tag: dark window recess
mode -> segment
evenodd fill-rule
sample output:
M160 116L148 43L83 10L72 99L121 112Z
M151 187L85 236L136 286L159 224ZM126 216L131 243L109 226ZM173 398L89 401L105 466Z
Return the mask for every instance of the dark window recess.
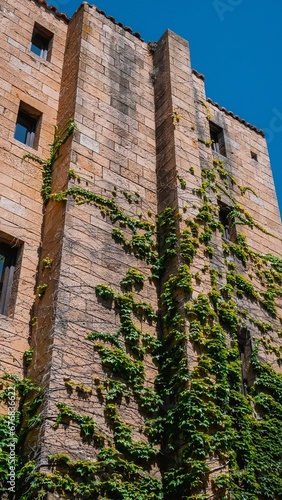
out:
M239 354L241 362L242 386L242 392L245 396L247 393L247 388L253 385L255 379L255 375L252 366L251 362L252 348L252 340L249 331L245 328L241 328L237 334L239 350Z
M21 247L17 246L13 246L5 242L0 239L0 314L8 316L12 314L14 309L19 278L21 255Z
M252 151L251 152L251 158L256 161L258 161L258 158L257 154Z
M219 210L219 220L223 227L223 231L222 236L223 240L234 242L236 242L236 228L233 220L230 215L231 215L231 208L226 205L222 204L221 203Z
M211 122L210 123L210 132L211 140L213 141L211 145L213 151L220 154L224 156L226 156L226 151L224 137L224 133L222 128Z
M36 23L35 22L31 43L30 50L41 58L45 60L50 61L53 35L54 34L43 27Z
M19 111L16 125L15 134L15 138L21 142L31 147L33 147L37 122L37 120L31 117L27 114L22 111Z
M39 123L41 115L38 111L28 106L21 102L20 104L15 130L14 137L17 140L30 147L35 148L37 147L37 143L39 128Z

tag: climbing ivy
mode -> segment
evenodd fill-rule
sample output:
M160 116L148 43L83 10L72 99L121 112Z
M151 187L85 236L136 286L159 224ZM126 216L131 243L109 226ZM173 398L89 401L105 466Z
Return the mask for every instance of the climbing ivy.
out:
M44 160L37 156L31 153L26 154L23 156L23 160L28 159L40 164L43 168L42 172L43 180L41 191L42 198L45 203L48 201L52 192L52 169L55 162L59 157L60 151L61 146L65 143L70 136L74 134L76 127L76 125L72 118L65 123L61 130L55 125L55 130L54 139L50 147L50 155L48 159ZM70 179L72 176L70 173Z
M5 499L9 488L10 488L10 497L14 498L15 487L10 482L10 478L11 467L15 467L16 475L16 488L18 488L17 479L24 465L24 461L22 453L22 447L27 434L31 429L41 423L41 419L40 410L44 395L42 389L29 379L21 379L15 375L7 373L1 377L1 381L0 400L2 408L7 407L7 414L0 417L0 456L1 460L0 473L0 491ZM27 350L24 359L25 363L30 362L32 354L31 349L29 353ZM9 407L10 394L13 394L13 401L16 406ZM25 498L21 496L17 498Z
M171 402L163 421L163 481L165 498L205 499L212 498L252 499L281 498L281 396L281 376L269 365L259 361L259 353L264 345L265 355L269 352L274 353L279 361L281 354L280 349L272 343L270 337L265 343L260 339L252 356L252 368L255 374L255 381L247 390L242 390L241 365L237 333L248 325L252 325L265 334L273 330L272 323L255 320L247 310L241 310L239 306L241 300L263 306L270 321L277 315L276 302L281 284L281 268L282 260L277 257L258 254L249 248L244 234L238 234L236 243L227 242L222 244L225 257L219 272L213 259L213 252L208 252L211 283L211 291L194 295L192 287L183 289L183 295L179 294L179 271L165 283L162 298L164 337L158 380L159 393ZM180 237L180 252L187 266L187 276L191 276L190 268L203 247L204 254L220 229L217 206L211 201L215 192L220 200L220 192L228 193L232 204L231 219L245 225L260 228L244 209L236 203L233 193L236 182L227 172L222 162L216 160L208 171L204 169L202 186L194 193L204 200L194 218L186 221L189 229L184 229ZM247 268L252 277L257 273L259 280L257 288L244 274ZM271 477L267 477L268 463L273 464ZM208 465L212 456L215 466ZM242 195L248 190L241 189Z

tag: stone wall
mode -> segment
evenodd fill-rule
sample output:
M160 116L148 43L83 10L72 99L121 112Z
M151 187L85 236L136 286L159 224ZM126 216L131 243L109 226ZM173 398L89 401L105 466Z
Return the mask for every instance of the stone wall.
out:
M109 337L119 332L120 349L144 371L140 392L154 391L159 368L149 349L134 351L135 344L123 335L124 318L122 308L127 299L130 303L130 316L139 349L144 347L146 337L155 340L171 335L164 321L164 306L160 307L161 296L170 277L177 276L184 259L180 241L204 202L203 173L224 164L222 190L208 188L209 201L216 207L224 206L227 211L239 203L243 214L253 217L254 223L240 225L240 219L236 219L236 231L246 236L250 249L258 254L280 254L281 224L265 140L260 131L206 98L203 77L191 69L189 49L186 41L168 30L156 44L148 45L130 31L89 4L82 4L69 22L42 2L23 0L15 7L11 1L0 4L3 27L1 122L1 146L0 239L12 245L16 242L23 249L15 306L9 315L1 315L0 324L4 358L0 370L23 374L22 353L31 346L35 351L27 375L44 388L44 400L41 409L42 425L29 431L25 443L25 455L36 459L42 471L50 471L48 456L52 454L66 454L73 460L95 461L102 444L110 448L116 440L116 431L105 404L112 381L122 382L126 388L115 408L124 425L131 429L134 443L148 444L147 415L135 385L124 376L117 375L112 365L103 361L101 346L87 337L92 331ZM199 294L208 296L213 286L210 271L217 273L219 290L227 286L228 266L235 268L263 294L265 285L250 259L247 264L233 255L225 256L223 236L218 228L213 232L209 245L200 244L190 268L193 289L189 292L180 286L175 297L184 320L181 326L187 338L182 348L191 371L196 367L201 353L189 339L190 320L184 312L188 300L195 301ZM31 159L22 160L23 155L32 153L47 159L55 125L61 130L69 119L75 119L76 131L62 146L59 157L52 167L52 193L57 193L44 204L41 197L42 166ZM277 297L278 314L269 314L259 300L236 296L236 309L249 312L245 323L253 342L261 336L258 324L271 322L273 329L272 341L278 350L281 310L280 297ZM36 148L30 148L13 138L20 101L42 113L39 139ZM160 281L151 278L155 255L165 253L171 234L165 234L165 224L156 231L156 216L171 209L176 240ZM30 42L35 22L54 34L50 62L30 52ZM60 405L66 405L76 414L95 420L96 433L92 440L82 438L79 419L64 417L61 423L56 422ZM211 139L211 122L224 130L225 154L215 151ZM169 465L163 460L149 459L145 473L157 478ZM131 269L144 276L144 284L127 289L121 281ZM275 352L261 344L259 357L281 371ZM158 321L139 312L146 304L159 313ZM97 292L99 285L106 286L112 296L107 300ZM164 415L178 400L163 401L161 411ZM210 465L217 470L222 465L215 457ZM36 290L42 285L47 287L41 298ZM200 237L205 230L205 223L199 222ZM232 335L228 335L227 348L233 343ZM44 259L50 259L50 266L42 266ZM105 341L106 349L113 346Z

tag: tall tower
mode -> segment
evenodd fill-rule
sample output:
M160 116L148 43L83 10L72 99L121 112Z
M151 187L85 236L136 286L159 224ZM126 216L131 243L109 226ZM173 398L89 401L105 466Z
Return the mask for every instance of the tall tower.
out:
M6 466L2 487L3 494L16 492L17 498L206 499L281 498L281 311L280 294L282 267L280 256L281 224L264 133L205 97L204 76L191 69L188 42L168 30L157 43L150 44L96 7L83 3L70 20L41 0L7 1L1 6L3 59L1 113L0 273L1 277L0 322L3 357L1 361L3 403L9 404L9 392L18 394L16 431L1 445ZM16 438L19 462L14 486L9 459L9 438Z

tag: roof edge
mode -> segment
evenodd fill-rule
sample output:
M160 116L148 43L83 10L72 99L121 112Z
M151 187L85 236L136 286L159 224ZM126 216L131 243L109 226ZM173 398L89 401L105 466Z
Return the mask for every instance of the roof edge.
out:
M217 103L213 101L209 98L207 98L206 101L216 107L221 111L235 119L244 125L263 137L265 137L265 134L263 130L262 129L258 129L256 126L252 125L245 120L236 115L231 111L227 110L226 108L222 107Z
M48 11L52 12L55 16L56 17L63 20L64 22L69 23L70 19L65 13L63 13L59 12L57 8L55 6L51 6L45 1L47 0L31 0L35 3L40 6L42 6Z
M116 21L115 17L109 16L104 12L105 11L99 9L95 6L94 5L89 3L90 2L81 2L80 6L79 7L84 4L88 5L92 8L95 7L96 11L107 19L111 21L114 24L120 27L125 31L131 34L138 39L143 42L145 42L144 41L141 36L138 32L134 32L130 27L124 25L120 22ZM70 19L65 13L61 12L54 6L49 5L46 0L31 0L35 3L40 6L42 6L47 10L51 12L58 18L63 20L67 23L69 23Z
M108 16L104 11L99 9L96 6L96 11L100 14L104 16L105 18L109 20L114 24L120 27L125 31L129 33L140 40L140 41L144 42L144 41L141 36L138 32L133 32L133 31L130 27L126 26L125 26L120 22L116 21L116 19L112 16ZM89 5L91 5L90 3ZM92 6L93 8L93 5Z
M192 74L193 74L200 79L204 81L205 79L205 75L202 75L204 74L198 72L197 70L193 69L192 70Z

